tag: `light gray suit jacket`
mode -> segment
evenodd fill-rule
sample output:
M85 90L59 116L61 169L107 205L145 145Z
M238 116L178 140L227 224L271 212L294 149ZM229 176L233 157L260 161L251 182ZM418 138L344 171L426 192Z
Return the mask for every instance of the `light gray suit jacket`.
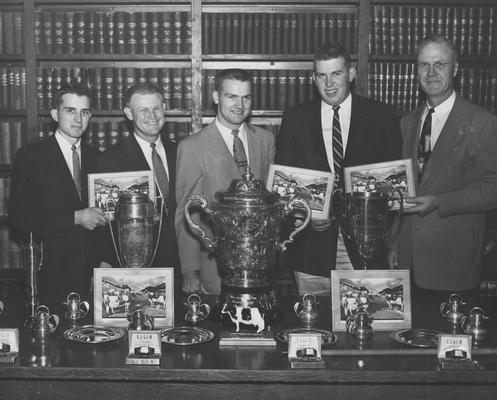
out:
M436 290L461 290L474 288L479 285L481 266L481 255L484 231L485 211L497 207L497 116L482 108L468 102L457 96L454 105L437 141L422 178L417 187L417 196L433 194L438 196L439 208L423 217L417 215L405 216L401 226L399 246L399 266L413 266L415 283L421 288ZM403 138L403 157L412 159L417 166L417 152L423 105L402 118L401 127Z
M214 121L198 133L186 138L179 144L177 156L177 167L176 192L177 206L175 220L181 269L183 274L192 271L200 271L201 280L208 293L220 293L220 278L214 253L208 250L198 235L193 233L187 224L184 214L184 207L189 197L195 194L201 194L209 201L215 200L215 193L220 190L227 189L233 179L241 179L241 173ZM246 130L248 142L248 150L250 167L255 179L266 180L269 166L274 161L275 143L273 133L246 123ZM209 237L213 238L212 232L208 226L206 218L201 215L192 213L192 218L204 228Z

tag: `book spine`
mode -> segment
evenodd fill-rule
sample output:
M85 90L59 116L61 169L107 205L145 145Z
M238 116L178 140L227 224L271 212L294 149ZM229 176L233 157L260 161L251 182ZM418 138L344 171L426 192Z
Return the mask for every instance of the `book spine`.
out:
M297 104L298 99L297 94L297 75L295 70L289 70L288 73L288 91L287 98L286 107L291 107Z
M63 36L64 42L63 40L64 45L63 47L65 54L74 54L75 50L75 42L74 44L75 37L74 16L74 12L64 12L64 29Z
M159 17L158 13L151 13L149 14L150 20L150 50L151 54L161 54L159 53L160 45L160 28Z
M258 71L260 75L260 105L259 105L261 110L265 110L269 109L268 104L268 72L264 70L259 70L261 71Z
M381 26L382 48L381 54L389 54L391 49L390 44L390 6L382 6L381 11L382 16L381 20L382 20Z
M478 9L470 8L468 11L468 27L467 50L467 55L476 55L475 51L477 43L476 22L475 14L478 13Z
M288 86L287 71L283 70L278 70L280 71L276 71L277 75L277 81L278 93L277 102L275 108L281 110L285 110L287 107L287 90Z
M303 12L295 15L297 28L296 29L296 43L295 41L297 47L296 48L298 54L306 54L307 52L305 40L305 36L306 32L305 27L305 13Z
M224 41L225 37L223 35L226 29L226 20L229 14L225 13L216 13L216 18L214 26L215 32L216 37L219 43L216 43L217 48L216 53L227 53L226 45L227 45ZM243 20L243 14L240 14L239 18ZM242 47L242 51L240 51L244 53L247 51ZM236 44L237 47L240 44ZM242 32L241 37L244 33ZM242 41L242 46L244 45Z
M174 12L173 33L173 51L171 51L175 54L181 54L182 46L182 32L183 28L182 13L180 12Z
M87 28L86 32L87 32L86 36L87 44L87 52L90 54L94 54L96 50L96 16L94 12L89 12L87 15Z
M6 165L11 164L12 160L11 159L11 136L10 125L8 121L0 121L0 164L4 164Z
M344 28L343 26L345 40L344 38L344 40L346 48L350 51L351 55L355 52L355 48L353 40L354 35L353 34L353 21L354 15L349 13L346 14L344 14Z
M492 7L487 10L489 11L488 18L488 33L486 36L488 37L487 56L493 56L496 52L495 53L496 40L494 36L495 36L496 32L496 15L497 9Z
M483 7L479 7L477 10L476 19L476 34L476 43L475 56L482 56L484 47L484 32L488 32L488 28L486 14Z
M208 47L208 39L210 27L210 16L208 13L204 12L201 16L202 21L201 32L202 54L208 54L210 53L210 49Z
M170 70L167 68L163 68L160 72L159 78L160 84L161 89L162 87L162 95L164 104L166 109L171 109L171 83Z
M93 96L92 101L92 108L99 110L104 108L104 101L102 93L103 93L103 87L102 68L95 68L91 71L92 73L92 92Z
M254 21L255 15L252 13L245 15L246 24L245 27L245 33L241 34L243 35L247 38L246 43L247 53L253 54L256 53L255 49L256 41L255 43L256 38L255 35L256 33L254 29L255 21L255 19Z
M56 54L62 54L64 51L64 17L65 17L63 12L54 12L53 19L53 52Z
M19 68L20 85L19 89L19 93L20 101L19 99L20 108L21 110L25 110L27 106L26 97L26 69L24 66Z
M407 44L407 31L411 28L406 25L407 21L407 8L404 6L399 6L399 12L398 10L399 19L398 23L399 29L398 52L399 55L404 55L409 54L406 52Z
M0 54L4 54L4 32L5 34L4 29L5 29L3 20L4 20L3 12L1 10L0 12ZM37 21L38 23L38 39L39 37L39 28L40 24L39 17L37 20L38 13L35 13L35 23L34 27L35 33L35 43L36 45L37 35L36 37L37 27ZM38 52L38 47L36 47L36 48Z
M182 81L182 72L181 68L172 68L172 88L171 92L172 98L171 103L172 109L181 109L182 103L183 88Z
M468 8L462 8L460 13L461 17L460 22L460 31L455 33L458 37L458 47L456 47L458 53L462 56L468 55L468 32Z
M74 41L75 51L78 54L84 54L86 50L86 39L87 35L86 30L86 13L82 12L76 12L74 16L75 32L75 37Z
M126 89L125 86L125 81L124 72L122 68L116 68L114 71L114 80L113 85L114 89L113 104L113 109L122 109L124 106L124 94Z
M252 71L251 72L251 80L252 102L252 109L259 109L260 105L260 75L258 70L254 70Z
M276 26L275 15L271 13L267 15L268 19L268 54L275 54L276 52Z
M232 13L233 18L232 22L233 28L232 37L233 49L233 53L239 53L241 50L240 43L240 39L241 33L240 35L241 23L241 17L239 13ZM217 14L216 17L211 23L215 25L214 26L213 31L216 31L215 27L218 23L217 18ZM215 54L218 50L217 46L217 42L214 42L213 51ZM210 40L215 40L215 37Z
M182 70L183 80L183 103L182 107L185 111L186 110L190 111L192 107L192 79L191 70L187 68L183 68Z
M182 53L185 54L190 54L192 51L192 20L191 13L189 12L184 12L183 14L182 12L183 18L183 29L182 33L183 39Z
M268 14L264 13L262 14L258 14L258 16L261 22L260 43L260 53L265 54L267 54L269 50L269 43L268 45L269 37L269 20L270 16Z
M125 13L121 11L117 11L115 14L115 34L116 54L125 54L126 50L126 44L125 21Z
M159 87L159 78L158 73L159 75L159 70L156 68L149 68L147 72L147 81L151 84L157 87Z
M109 132L108 140L107 140L109 148L114 146L115 145L119 142L119 125L117 121L110 121L109 124L110 125L108 130Z
M401 53L399 53L399 30L398 17L399 19L398 11L399 11L397 6L391 6L390 23L390 35L389 33L390 41L389 54L397 55Z
M137 36L136 32L137 30L136 15L132 12L127 12L126 15L126 27L125 32L126 36L126 40L125 44L126 48L126 54L136 54L137 42Z
M11 129L12 133L11 142L11 159L13 162L16 152L21 148L22 144L22 141L23 123L20 121L16 120L11 122Z
M24 45L23 34L23 17L21 12L13 12L14 22L14 34L13 38L14 44L14 53L17 54L22 54L23 52Z
M15 33L13 13L14 12L6 11L3 14L3 19L4 35L6 39L11 38L10 40L4 40L3 46L4 48L4 54L15 54L14 44L14 40L13 40Z
M306 71L299 70L297 75L297 79L298 99L298 103L300 104L306 101L308 97L307 94L307 86Z
M276 14L275 17L275 53L280 54L284 53L283 52L283 38L284 34L283 29L284 27L283 14Z
M207 70L206 73L206 77L205 79L206 83L205 87L206 89L204 93L203 92L204 102L204 109L210 111L211 111L215 110L215 106L213 102L212 95L212 94L215 89L216 70Z
M148 25L147 17L148 13L143 12L139 12L138 15L138 40L137 38L138 46L138 54L148 54L149 44L148 28L149 24Z
M161 30L160 33L160 44L161 52L165 54L171 53L172 45L171 47L172 41L172 13L168 12L161 12L160 15Z
M95 52L98 54L105 54L105 43L106 17L104 12L95 12Z
M268 103L268 108L272 110L278 109L277 88L277 79L278 79L276 70L269 70L268 73L268 92L269 96Z
M15 67L10 67L8 71L8 109L12 110L16 109L15 105L16 101L15 90Z
M105 16L104 39L104 46L106 54L114 54L116 51L116 13L112 11L113 12L106 13Z

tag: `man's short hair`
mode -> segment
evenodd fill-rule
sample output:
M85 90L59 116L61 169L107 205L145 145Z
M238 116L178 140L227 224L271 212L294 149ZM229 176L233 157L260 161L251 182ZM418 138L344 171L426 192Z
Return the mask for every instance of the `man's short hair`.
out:
M215 88L218 92L222 89L224 80L237 80L243 82L251 82L251 76L248 70L242 69L234 68L232 69L226 69L222 70L218 73L216 77Z
M91 100L91 92L90 88L86 85L81 83L67 83L58 88L55 93L52 100L52 109L58 109L62 102L62 97L66 94L74 94L78 96L84 96Z
M159 88L155 85L147 82L148 83L139 83L127 89L125 95L124 101L126 106L129 106L131 98L134 94L139 94L143 95L150 94L158 94L162 99L162 94Z
M326 41L317 49L315 53L313 58L314 64L318 61L324 61L333 59L341 57L345 60L345 65L348 69L351 65L351 60L349 52L345 48L342 44L329 41Z
M416 50L416 58L419 54L423 49L423 48L432 43L439 44L445 44L450 50L452 61L456 62L458 58L458 54L455 46L453 42L442 35L438 34L432 34L425 37L418 43Z

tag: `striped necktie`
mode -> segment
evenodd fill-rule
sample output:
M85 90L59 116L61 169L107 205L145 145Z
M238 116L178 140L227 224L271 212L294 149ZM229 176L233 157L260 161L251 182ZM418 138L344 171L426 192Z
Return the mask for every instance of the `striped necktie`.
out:
M333 158L335 173L335 187L343 187L344 182L343 169L343 146L341 130L340 121L338 111L340 108L339 104L332 107L334 111L333 120L333 131L332 140Z
M418 151L418 177L420 181L427 163L431 155L432 150L431 147L431 137L432 119L432 115L434 111L434 108L429 108L428 112L424 120L420 136Z
M234 159L238 166L243 176L244 175L248 163L243 143L239 136L239 130L233 128L232 132L231 132L234 138L233 143L233 155Z
M78 192L79 197L81 200L82 193L81 172L81 168L80 159L78 154L77 147L73 145L71 148L72 149L72 153L73 175L73 179Z
M152 164L156 182L162 196L163 200L163 204L166 205L168 197L169 189L169 182L166 170L162 161L156 149L156 144L151 142L150 146L152 150L151 152Z

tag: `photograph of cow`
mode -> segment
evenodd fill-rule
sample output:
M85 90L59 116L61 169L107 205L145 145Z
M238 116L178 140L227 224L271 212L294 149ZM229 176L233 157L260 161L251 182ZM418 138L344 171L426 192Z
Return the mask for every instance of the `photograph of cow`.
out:
M404 283L402 278L369 277L367 278L340 278L339 282L341 318L343 322L351 315L355 314L360 309L367 311L375 320L400 320L404 319L404 301L403 297L404 289Z

